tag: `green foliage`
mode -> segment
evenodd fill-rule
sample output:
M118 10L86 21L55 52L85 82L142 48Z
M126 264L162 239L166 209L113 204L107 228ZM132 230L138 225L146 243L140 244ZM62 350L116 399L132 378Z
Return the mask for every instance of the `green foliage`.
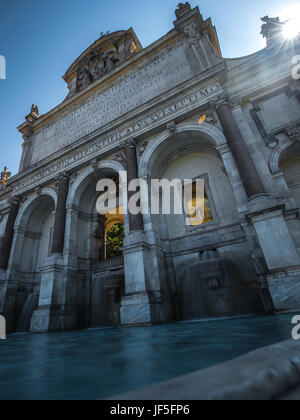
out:
M122 223L118 223L118 224L113 225L107 233L106 236L106 257L107 259L119 256L123 255L120 249L123 245L123 243L125 235L125 229L123 224Z

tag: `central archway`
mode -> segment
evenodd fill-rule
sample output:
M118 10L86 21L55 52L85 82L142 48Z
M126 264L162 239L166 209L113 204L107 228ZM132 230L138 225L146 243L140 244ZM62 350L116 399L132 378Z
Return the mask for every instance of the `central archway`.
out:
M14 268L18 271L19 283L16 293L15 308L15 325L14 330L18 332L29 331L31 320L33 313L38 307L41 283L41 270L45 265L46 260L51 254L52 243L55 218L56 196L53 191L45 192L39 195L35 195L25 203L21 209L15 225L16 236L12 253L12 261L14 261ZM21 258L17 258L20 254Z
M154 232L161 249L164 249L164 255L160 255L162 277L161 286L164 296L168 296L177 319L191 319L207 317L227 316L248 313L260 313L264 311L254 265L251 261L250 251L246 240L241 233L239 241L230 240L233 230L240 231L240 222L234 188L237 183L238 172L225 138L223 134L217 127L207 124L196 125L181 123L176 128L176 132L171 133L166 131L150 143L143 155L140 164L140 176L147 176L151 179L165 179L171 182L176 179L189 180L191 191L197 179L204 180L205 192L204 190L205 216L204 221L195 224L187 222L192 218L188 214L148 215L146 227ZM184 189L182 200L189 207ZM232 183L232 173L236 178Z
M110 161L103 161L95 167L88 168L80 174L70 189L67 206L67 236L69 240L66 246L69 256L77 265L77 288L78 328L91 328L116 325L120 325L120 303L124 288L124 263L120 243L116 243L113 249L108 250L107 234L113 226L122 223L124 233L126 229L127 218L122 215L98 215L96 204L100 194L97 190L98 181L108 178L118 180L120 173L125 170L118 162Z

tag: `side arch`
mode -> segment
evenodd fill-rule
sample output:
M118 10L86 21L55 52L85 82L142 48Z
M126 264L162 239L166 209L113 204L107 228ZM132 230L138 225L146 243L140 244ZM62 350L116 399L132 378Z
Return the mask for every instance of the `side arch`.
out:
M193 132L199 134L199 138L200 137L207 141L215 148L217 148L227 144L226 138L221 130L217 127L211 124L205 123L200 125L195 123L182 123L177 126L175 136L180 134L184 135L188 135L189 132ZM149 165L156 150L167 140L174 136L169 131L165 130L156 140L149 145L142 157L140 162L139 169L141 178L142 177L149 175Z
M272 175L276 175L277 173L281 172L280 168L280 164L283 158L291 151L293 144L294 143L289 140L281 144L277 146L277 147L272 153L270 157L269 164L269 165Z
M31 211L34 204L36 200L41 200L42 201L45 196L48 196L52 198L55 204L55 209L57 205L57 194L55 190L50 188L44 188L40 194L35 193L27 200L24 203L21 207L15 222L15 227L21 228L26 226L29 219L31 215Z
M89 184L92 177L94 176L98 176L100 171L110 170L115 172L122 176L122 180L124 181L123 177L123 173L125 170L123 166L119 162L111 160L104 160L99 162L96 168L92 167L89 167L84 170L75 181L71 187L69 193L67 201L67 206L73 205L78 206L82 194Z

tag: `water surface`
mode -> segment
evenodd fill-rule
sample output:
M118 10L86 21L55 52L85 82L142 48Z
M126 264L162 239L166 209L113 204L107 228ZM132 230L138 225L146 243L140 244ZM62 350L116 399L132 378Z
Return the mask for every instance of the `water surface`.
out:
M95 399L104 398L132 390L230 360L253 350L290 338L292 327L291 323L292 315L269 316L201 322L182 323L150 327L107 329L37 335L11 335L4 341L0 341L0 400L14 399L29 400Z

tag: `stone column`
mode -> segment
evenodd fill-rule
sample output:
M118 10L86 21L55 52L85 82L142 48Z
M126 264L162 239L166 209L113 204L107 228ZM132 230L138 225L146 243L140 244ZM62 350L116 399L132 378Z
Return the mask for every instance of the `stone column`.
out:
M52 254L63 254L66 219L66 203L68 194L69 184L69 177L65 172L59 176L58 197L55 220L52 249Z
M238 126L231 111L229 100L225 98L221 98L211 105L215 107L226 137L231 149L241 176L248 198L251 199L257 196L266 195L266 192L245 142Z
M0 254L0 270L6 270L8 266L11 248L13 239L14 231L14 226L19 209L20 205L20 198L15 198L11 200L11 204L8 218L5 231L5 234L2 240Z
M22 155L19 168L19 172L21 172L29 167L29 155L31 143L31 138L33 134L33 132L31 128L30 128L24 133L23 137L24 143L23 141L22 148Z
M67 266L63 255L64 251L64 245L66 221L66 204L69 186L69 177L67 173L61 173L58 178L58 198L56 210L52 249L52 254L46 261L44 267L41 268L41 281L39 301L39 307L33 314L30 327L30 332L37 333L51 331L59 331L76 329L77 321L76 307L74 303L76 292L76 277L77 267Z
M133 139L128 142L124 145L126 157L127 175L128 185L133 180L138 178L138 171L137 154L135 141ZM129 222L130 232L139 231L144 231L143 220L143 215L140 213L136 215L132 215L129 211ZM128 191L128 203L130 199L135 193Z
M143 215L139 213L138 215L133 215L129 213L129 234L125 237L123 249L125 274L125 295L121 300L121 308L120 313L122 325L142 325L162 322L163 318L161 307L162 303L160 288L155 282L156 278L153 267L155 264L154 258L151 254L151 249L148 243L147 236L144 231ZM136 146L134 140L125 143L124 149L126 157L127 175L128 185L133 180L138 178L138 168ZM128 192L128 201L136 192Z

